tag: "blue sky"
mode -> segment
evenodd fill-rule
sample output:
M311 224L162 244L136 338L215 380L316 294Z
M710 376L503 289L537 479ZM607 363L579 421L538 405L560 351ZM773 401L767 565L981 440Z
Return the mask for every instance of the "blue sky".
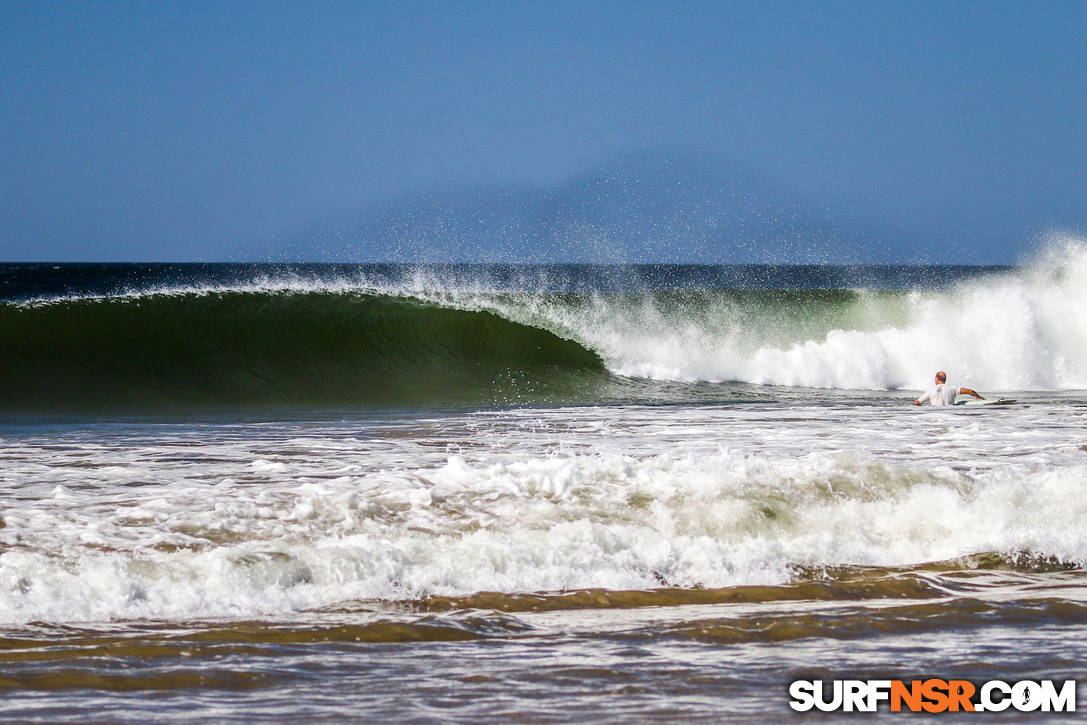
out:
M958 262L1011 263L1046 230L1087 230L1087 2L548 3L8 2L0 9L0 260L214 260L250 257L311 229L423 190L453 190L479 185L555 188L633 152L692 154L742 165L817 210L848 223L897 230L896 245L949 243ZM364 242L351 255L366 257Z

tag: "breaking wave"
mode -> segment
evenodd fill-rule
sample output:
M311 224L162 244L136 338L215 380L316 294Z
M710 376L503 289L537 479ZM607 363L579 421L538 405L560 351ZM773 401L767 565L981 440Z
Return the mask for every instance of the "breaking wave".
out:
M1087 317L1077 313L1087 307L1087 245L1074 239L1050 245L1033 263L1014 269L984 273L947 285L888 289L885 284L829 289L803 283L792 268L789 288L703 286L564 291L535 288L496 288L483 282L416 273L400 281L283 279L257 284L138 290L117 295L69 296L0 304L0 398L7 409L179 405L354 405L458 402L489 403L601 401L632 380L680 384L733 383L855 390L917 389L926 385L935 369L948 369L953 381L986 391L1087 389Z

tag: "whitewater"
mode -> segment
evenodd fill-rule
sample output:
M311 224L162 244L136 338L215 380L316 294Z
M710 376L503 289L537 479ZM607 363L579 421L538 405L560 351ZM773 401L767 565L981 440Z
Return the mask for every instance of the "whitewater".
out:
M614 718L779 719L791 714L780 694L798 677L1074 679L1087 655L1087 441L1086 244L1065 238L1018 267L556 267L338 265L0 265L0 663L0 718L131 721L173 716L219 722L227 705L237 719L374 718L433 720ZM939 368L956 384L1019 401L999 408L916 408L910 404Z
M991 391L1087 389L1087 317L1073 313L1087 307L1087 246L1076 240L1055 241L1023 268L991 273L944 287L906 289L784 290L750 288L611 296L596 294L581 304L555 303L546 296L518 295L513 300L493 299L477 290L436 292L425 280L416 279L410 289L425 299L462 308L493 310L512 320L534 324L579 342L600 355L611 371L624 376L674 381L727 381L822 388L890 390L911 389L926 383L932 369L947 368ZM879 272L874 270L867 283L882 286Z
M104 441L88 440L85 432L49 433L50 462L41 461L42 436L6 436L3 484L8 501L0 534L0 610L10 622L185 618L282 614L358 600L415 600L432 595L607 589L683 588L786 583L803 567L897 566L979 555L1054 557L1072 566L1087 564L1087 503L1078 493L1087 477L1081 430L1078 416L1052 401L1017 413L964 411L922 413L878 406L863 410L801 406L767 410L750 406L545 410L444 416L414 423L303 423L124 427Z

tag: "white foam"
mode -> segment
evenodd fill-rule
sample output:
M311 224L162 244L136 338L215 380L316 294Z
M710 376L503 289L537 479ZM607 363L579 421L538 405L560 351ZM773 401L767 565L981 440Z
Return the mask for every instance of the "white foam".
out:
M294 611L362 598L397 599L492 590L512 592L597 587L720 586L785 582L798 565L902 565L984 552L1029 551L1087 565L1087 501L1080 494L1087 479L1081 436L1084 412L1074 404L1024 408L1016 415L904 408L618 408L516 411L450 418L393 436L365 427L161 426L96 442L77 430L43 440L4 440L0 491L7 501L0 530L0 622L245 616ZM178 445L197 441L201 455L177 461Z
M577 340L600 353L612 371L625 375L677 381L737 381L794 386L857 389L915 389L927 386L935 370L946 369L962 385L990 391L1037 390L1079 390L1087 388L1087 317L1073 311L1087 309L1087 243L1067 237L1053 240L1031 263L1015 271L964 282L951 288L911 292L905 299L861 291L842 315L853 327L824 329L827 321L816 318L807 328L777 317L773 307L747 311L721 301L704 299L686 309L663 309L646 296L638 306L599 295L588 309L551 308L537 300L528 310L498 306L508 317L541 325Z
M838 317L850 327L839 327L816 309L807 323L787 318L772 306L746 308L711 292L691 293L689 305L663 304L647 293L637 298L599 294L580 306L537 293L495 295L478 286L450 287L420 272L410 286L411 295L462 309L487 309L519 322L538 326L575 340L599 353L612 372L629 376L678 381L730 381L810 387L878 390L926 388L936 369L948 369L954 382L992 392L1030 390L1087 390L1087 316L1073 313L1087 308L1087 243L1069 236L1054 236L1032 261L1016 270L966 281L949 288L914 291L905 296L860 290Z

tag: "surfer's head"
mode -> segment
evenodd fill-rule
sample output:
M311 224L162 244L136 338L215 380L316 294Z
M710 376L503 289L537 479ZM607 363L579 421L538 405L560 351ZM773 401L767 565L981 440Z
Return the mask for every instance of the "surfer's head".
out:
M942 384L946 382L946 373L943 371L938 371L935 376L936 383Z

